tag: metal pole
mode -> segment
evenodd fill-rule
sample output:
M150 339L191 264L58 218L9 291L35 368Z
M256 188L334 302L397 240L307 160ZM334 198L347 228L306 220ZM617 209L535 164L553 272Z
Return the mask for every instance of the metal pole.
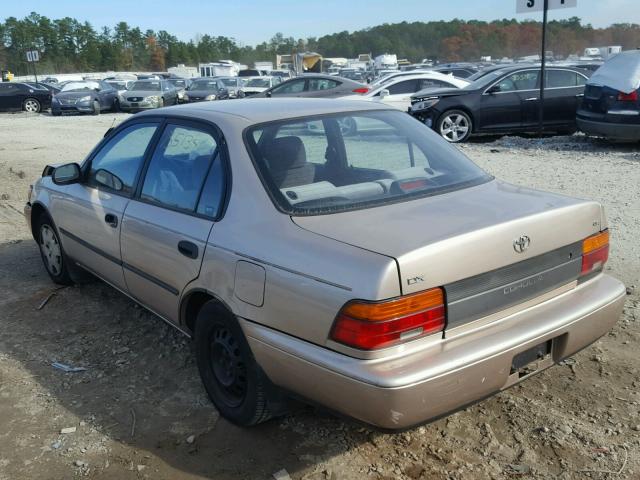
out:
M33 65L35 79L36 85L38 82L36 67L36 63L34 60Z
M547 22L548 0L544 0L542 35L541 71L540 80L539 105L539 132L542 136L544 128L544 94L545 76L546 54L546 34Z

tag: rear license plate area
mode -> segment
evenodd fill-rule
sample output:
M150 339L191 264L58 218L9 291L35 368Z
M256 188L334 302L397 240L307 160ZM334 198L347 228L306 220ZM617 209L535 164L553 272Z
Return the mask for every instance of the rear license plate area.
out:
M551 355L552 349L552 340L548 340L518 354L513 357L510 373L510 377L514 377L516 381L538 371L552 363Z

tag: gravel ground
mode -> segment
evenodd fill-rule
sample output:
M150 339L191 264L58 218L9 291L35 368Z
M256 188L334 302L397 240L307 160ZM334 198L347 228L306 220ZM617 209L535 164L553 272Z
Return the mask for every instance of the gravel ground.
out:
M554 479L640 479L640 363L637 351L640 338L640 300L637 287L640 273L640 151L636 145L614 145L579 136L532 139L510 137L467 144L459 148L494 175L511 182L600 201L606 206L612 237L612 253L607 269L627 284L629 294L623 317L609 335L571 359L505 392L442 420L399 434L384 434L304 405L286 417L246 431L219 418L200 385L189 341L111 288L100 283L56 290L46 275L21 214L28 186L49 162L81 161L109 127L127 117L123 114L54 118L47 115L0 115L0 292L0 467L0 480L89 478L106 479L266 479L284 468L293 479L504 479L519 478ZM49 367L52 360L88 368L85 372L67 374ZM42 309L36 309L51 293L56 293Z

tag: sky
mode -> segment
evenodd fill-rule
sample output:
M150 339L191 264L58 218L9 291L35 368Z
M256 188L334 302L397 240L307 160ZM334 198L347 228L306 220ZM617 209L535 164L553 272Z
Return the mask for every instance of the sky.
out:
M450 20L454 18L486 20L509 18L532 18L540 20L542 15L515 15L516 0L129 0L31 0L24 2L1 0L0 15L1 20L11 16L21 18L33 11L51 18L73 17L81 21L89 21L96 29L123 21L143 29L165 30L183 40L190 40L198 34L222 35L235 38L241 44L252 45L267 41L277 32L297 38L316 37L345 30L352 31L387 23L440 20ZM613 23L640 23L640 0L577 0L577 8L550 11L549 20L577 16L596 27L605 27Z

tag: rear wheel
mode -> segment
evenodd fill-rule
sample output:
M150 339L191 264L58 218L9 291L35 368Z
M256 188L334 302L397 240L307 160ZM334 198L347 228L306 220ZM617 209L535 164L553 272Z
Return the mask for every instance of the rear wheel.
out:
M466 141L470 136L472 132L472 122L470 116L466 113L460 110L451 110L443 113L438 122L437 129L438 133L449 142L456 143Z
M215 301L210 301L203 306L197 316L195 332L195 343L198 368L207 393L221 414L230 421L241 426L251 426L265 421L283 410L283 397L279 390L273 385L256 362L242 331L234 316Z
M41 106L40 102L36 99L32 98L27 98L23 103L23 111L27 112L28 113L39 113L41 110Z

